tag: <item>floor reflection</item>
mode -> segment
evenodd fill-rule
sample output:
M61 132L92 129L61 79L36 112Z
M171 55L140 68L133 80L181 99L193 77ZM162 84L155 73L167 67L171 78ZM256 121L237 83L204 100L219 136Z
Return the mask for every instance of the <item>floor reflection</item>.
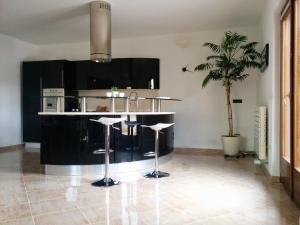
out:
M145 178L140 173L134 180L129 173L127 180L123 179L120 185L109 187L95 187L90 184L100 176L52 176L43 174L43 167L39 165L39 153L25 153L21 151L10 151L0 153L0 225L79 225L83 224L104 225L223 225L231 224L238 225L298 225L300 212L284 191L281 184L271 184L266 180L260 167L253 164L252 159L226 160L221 156L192 154L173 154L172 160L160 166L165 171L170 172L171 176L157 180Z

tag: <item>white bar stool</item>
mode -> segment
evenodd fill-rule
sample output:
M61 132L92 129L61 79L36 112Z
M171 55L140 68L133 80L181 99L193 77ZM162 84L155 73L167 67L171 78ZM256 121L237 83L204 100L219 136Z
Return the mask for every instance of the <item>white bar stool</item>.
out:
M113 124L121 122L127 119L125 118L115 118L105 117L101 117L101 118L97 120L91 119L89 120L100 123L104 125L105 125L105 149L101 149L97 150L94 151L94 154L105 154L105 173L104 178L100 180L93 183L91 184L94 186L111 186L119 184L119 182L118 181L114 181L113 179L109 177L109 156L110 152L114 152L112 151L114 150L110 149L110 126L111 126L115 129L119 130L119 128L114 127Z
M159 158L159 132L163 129L167 128L174 125L176 123L160 123L150 126L142 125L142 127L147 127L155 131L155 151L153 152L149 152L144 154L144 156L148 157L152 157L155 156L155 168L153 172L150 172L145 175L145 177L150 178L157 178L166 177L170 175L169 173L159 171L158 156Z

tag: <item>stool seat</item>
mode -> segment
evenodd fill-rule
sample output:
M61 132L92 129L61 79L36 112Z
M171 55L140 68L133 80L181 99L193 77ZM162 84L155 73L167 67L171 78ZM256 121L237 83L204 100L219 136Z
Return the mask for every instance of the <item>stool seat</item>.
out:
M92 121L100 123L107 126L112 125L116 123L118 123L126 120L126 118L117 118L105 117L101 117L101 118L97 120L93 119L89 119Z
M175 124L176 123L158 123L156 124L151 126L143 125L141 126L143 127L147 127L153 130L158 131L169 127Z

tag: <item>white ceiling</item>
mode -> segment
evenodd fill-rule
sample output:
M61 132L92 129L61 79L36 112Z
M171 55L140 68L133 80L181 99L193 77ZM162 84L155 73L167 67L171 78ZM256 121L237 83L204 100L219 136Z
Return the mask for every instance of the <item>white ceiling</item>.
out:
M106 0L112 4L112 34L113 38L163 34L172 33L192 32L207 29L212 29L256 25L258 24L265 0L126 0ZM0 0L0 32L35 44L61 43L87 41L89 40L89 1L85 0Z

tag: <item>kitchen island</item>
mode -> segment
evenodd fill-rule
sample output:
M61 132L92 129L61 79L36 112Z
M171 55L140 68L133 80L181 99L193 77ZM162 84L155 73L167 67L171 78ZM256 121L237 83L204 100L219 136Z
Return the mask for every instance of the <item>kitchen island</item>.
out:
M91 121L91 119L98 119L101 117L125 117L131 121L137 121L139 125L137 125L131 133L124 122L115 125L118 129L111 128L111 149L115 150L110 155L110 161L112 164L112 169L117 171L132 170L143 170L153 166L153 159L143 155L146 153L154 150L154 133L151 129L141 127L141 125L152 125L158 123L174 123L174 112L40 112L42 137L41 140L41 163L45 165L46 174L67 175L97 174L102 173L104 161L104 155L96 155L92 153L96 150L104 148L104 126L98 123ZM173 126L164 130L160 134L160 141L159 145L160 157L167 158L166 156L173 151L174 135Z

